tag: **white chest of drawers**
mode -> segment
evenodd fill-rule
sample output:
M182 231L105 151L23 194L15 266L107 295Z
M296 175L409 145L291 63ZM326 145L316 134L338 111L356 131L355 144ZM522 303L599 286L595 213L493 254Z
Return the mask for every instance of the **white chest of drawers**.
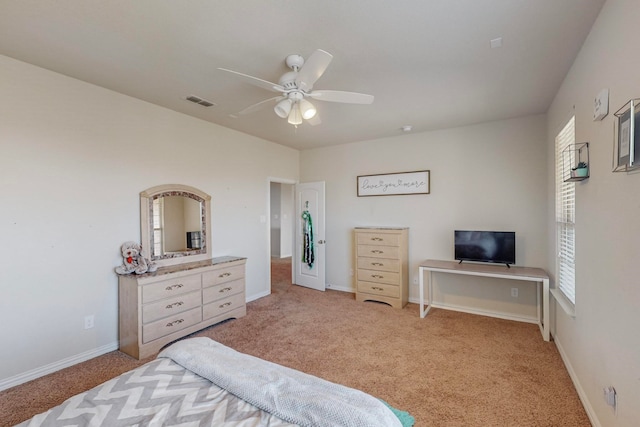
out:
M161 268L154 273L139 275L119 275L119 350L139 360L154 354L167 344L189 334L227 319L243 317L246 313L245 292L245 258L235 257L222 257L209 260Z
M395 308L403 308L408 302L408 228L373 228L357 227L355 231L355 243L356 275L356 301L375 301L387 303Z

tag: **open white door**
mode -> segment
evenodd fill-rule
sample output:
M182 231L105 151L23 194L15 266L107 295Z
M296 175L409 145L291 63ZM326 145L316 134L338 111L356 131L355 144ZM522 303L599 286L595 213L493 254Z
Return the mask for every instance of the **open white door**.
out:
M300 285L321 291L325 291L325 182L320 182L297 184L295 192L296 216L295 251L293 262L294 270L294 284ZM311 221L311 231L313 236L311 240L305 239L309 233L308 222L309 216ZM304 213L306 220L302 217Z

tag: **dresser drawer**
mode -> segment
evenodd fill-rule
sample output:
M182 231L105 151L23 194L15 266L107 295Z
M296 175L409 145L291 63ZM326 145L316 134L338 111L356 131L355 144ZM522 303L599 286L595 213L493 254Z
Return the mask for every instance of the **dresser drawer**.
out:
M396 259L372 258L364 257L358 257L357 262L357 268L360 269L376 270L381 271L400 272L400 261Z
M243 279L233 281L209 287L203 289L203 302L204 304L228 297L244 291L245 284Z
M237 280L238 279L244 278L245 273L245 266L243 265L234 266L220 269L203 273L203 286L205 287Z
M357 286L357 291L363 293L381 296L396 298L400 298L400 287L396 285L382 284L360 281L358 281Z
M186 311L195 307L199 307L202 303L201 298L201 293L198 291L194 291L186 294L176 295L174 297L148 304L142 306L142 319L144 324L149 323L168 316Z
M359 257L366 256L364 257L387 258L398 259L400 254L399 247L385 246L363 245L357 245L357 256Z
M143 325L143 343L147 343L164 336L181 330L198 323L202 320L202 315L201 308L197 307L188 311L174 315L158 321Z
M196 274L162 281L142 286L142 303L144 304L166 298L169 298L197 290L201 288L201 274Z
M399 273L382 271L368 270L358 269L358 280L362 280L370 282L391 284L398 285L399 283Z
M220 315L237 308L245 306L245 298L244 293L234 295L230 296L224 299L218 300L203 306L203 316L204 320Z
M373 233L365 233L361 232L357 234L357 245L372 245L395 246L399 246L400 242L400 236L396 234L386 234L371 232Z

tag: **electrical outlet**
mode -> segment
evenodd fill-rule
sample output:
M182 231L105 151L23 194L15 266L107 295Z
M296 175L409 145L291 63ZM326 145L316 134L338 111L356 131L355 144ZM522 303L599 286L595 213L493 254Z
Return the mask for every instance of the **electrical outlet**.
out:
M414 277L413 282L413 284L417 285L418 283L418 278L416 277Z
M94 315L89 315L84 317L84 329L90 329L94 327Z
M609 386L604 388L603 389L604 398L608 405L613 407L615 409L617 401L617 396L615 388L613 386Z
M518 296L518 288L511 288L511 295L513 298L517 298Z

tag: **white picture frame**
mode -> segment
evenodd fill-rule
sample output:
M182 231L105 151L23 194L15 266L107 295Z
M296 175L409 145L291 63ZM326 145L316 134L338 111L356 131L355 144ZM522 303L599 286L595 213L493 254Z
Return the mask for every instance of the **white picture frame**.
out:
M430 170L422 170L420 171L402 172L371 175L362 175L357 177L357 197L381 196L402 195L411 195L430 194Z
M616 119L614 126L614 147L613 172L623 172L640 168L640 131L637 129L640 124L640 99L632 99L615 113Z

